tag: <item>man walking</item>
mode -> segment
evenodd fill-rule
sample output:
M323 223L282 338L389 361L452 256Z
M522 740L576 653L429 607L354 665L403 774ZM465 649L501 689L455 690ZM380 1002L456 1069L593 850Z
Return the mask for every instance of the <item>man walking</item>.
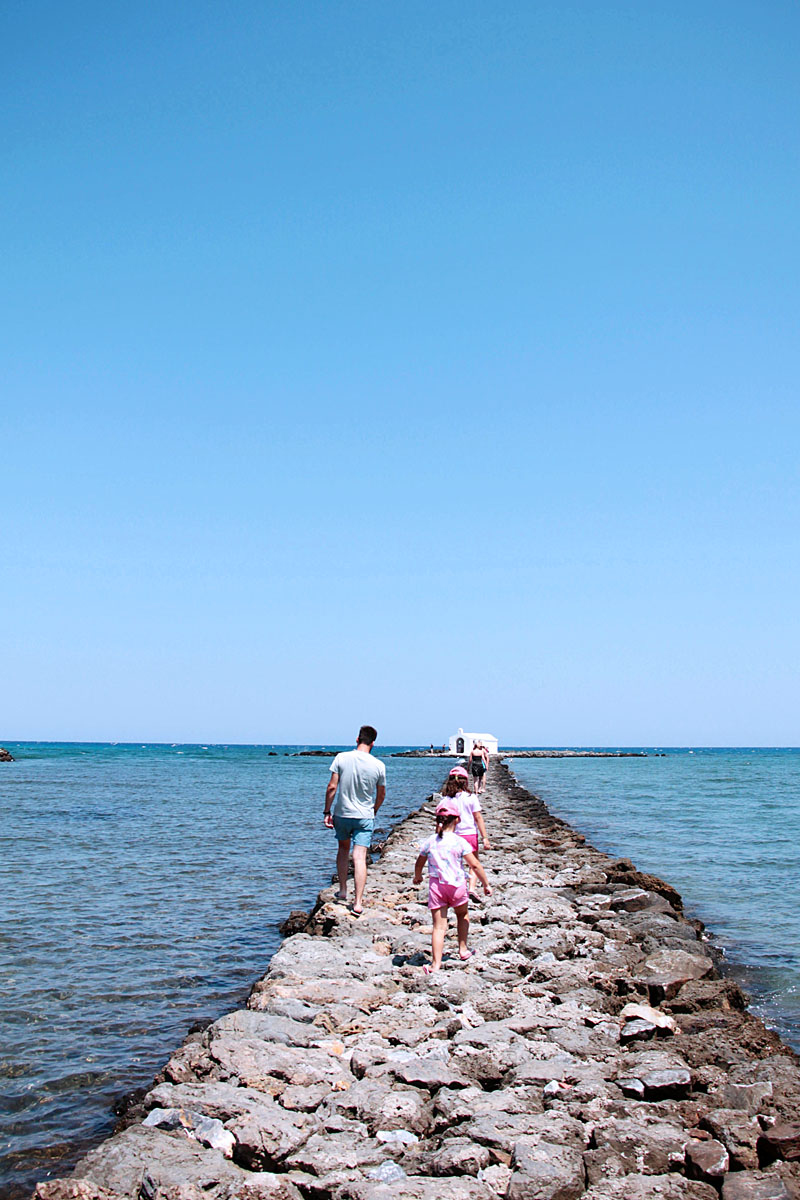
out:
M339 886L338 900L346 901L349 860L352 841L355 893L352 915L359 918L363 911L363 895L367 873L366 855L371 843L375 816L385 799L386 769L384 763L371 755L378 731L365 724L360 729L355 750L338 753L330 766L331 776L325 795L324 822L327 827L335 829L338 844L337 867Z

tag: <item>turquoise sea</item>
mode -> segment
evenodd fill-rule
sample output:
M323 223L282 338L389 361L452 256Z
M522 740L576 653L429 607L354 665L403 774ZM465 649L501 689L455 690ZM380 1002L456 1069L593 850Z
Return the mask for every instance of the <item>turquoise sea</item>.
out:
M62 1172L114 1125L114 1107L129 1090L145 1086L194 1023L211 1019L243 1000L279 942L278 924L292 908L308 908L333 869L334 837L321 826L321 808L330 759L294 757L300 747L7 744L17 761L0 767L0 1197L27 1196L35 1179ZM800 832L800 751L695 749L631 759L512 760L518 779L605 850L628 857L680 887L688 910L706 921L763 1016L800 1050L800 919L797 912ZM386 747L389 797L377 823L386 829L421 802L444 777L442 760L391 759Z

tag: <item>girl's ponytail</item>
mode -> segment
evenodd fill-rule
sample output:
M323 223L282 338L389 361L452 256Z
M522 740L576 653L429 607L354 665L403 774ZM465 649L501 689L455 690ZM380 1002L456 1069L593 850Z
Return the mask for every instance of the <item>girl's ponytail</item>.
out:
M435 830L437 839L441 839L448 826L455 828L459 818L457 816L446 813L437 813L435 820Z

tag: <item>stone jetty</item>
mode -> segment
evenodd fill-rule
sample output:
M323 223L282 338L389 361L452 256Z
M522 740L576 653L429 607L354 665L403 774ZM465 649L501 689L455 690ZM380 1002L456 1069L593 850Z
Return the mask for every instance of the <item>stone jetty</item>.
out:
M746 1008L745 997L733 982L721 977L699 923L684 918L680 897L670 886L594 849L519 784L504 763L492 761L484 806L492 847L484 858L496 891L490 899L471 906L473 959L462 965L453 938L441 973L423 974L431 943L425 894L410 884L417 841L432 829L433 804L428 802L392 832L370 872L364 916L357 920L325 890L312 914L291 914L288 934L244 1007L191 1036L170 1060L125 1128L87 1155L70 1178L39 1183L36 1200L497 1200L797 1200L800 1195L800 1066L795 1055Z
M13 757L9 751L6 748L0 747L0 762L10 762L14 761Z

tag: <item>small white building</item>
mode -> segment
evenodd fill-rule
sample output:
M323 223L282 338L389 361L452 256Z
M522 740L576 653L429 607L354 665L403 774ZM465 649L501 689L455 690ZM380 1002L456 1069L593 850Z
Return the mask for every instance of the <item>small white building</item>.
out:
M458 732L449 738L449 753L453 755L469 755L475 743L479 741L486 747L490 754L498 754L498 739L493 735L485 733L465 733L463 729L459 728Z

